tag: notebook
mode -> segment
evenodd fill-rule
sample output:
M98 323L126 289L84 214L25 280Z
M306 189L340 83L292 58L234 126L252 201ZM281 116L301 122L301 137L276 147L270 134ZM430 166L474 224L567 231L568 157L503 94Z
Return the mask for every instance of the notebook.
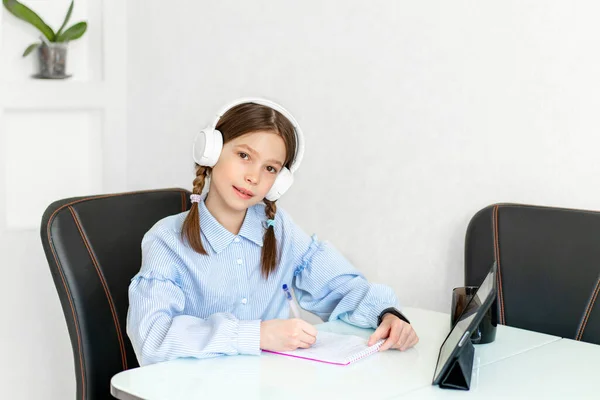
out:
M377 352L385 341L383 338L371 346L367 346L368 339L352 335L346 335L329 332L318 332L316 342L310 348L306 349L301 348L293 351L279 352L264 350L263 351L271 353L303 359L338 365L348 365Z

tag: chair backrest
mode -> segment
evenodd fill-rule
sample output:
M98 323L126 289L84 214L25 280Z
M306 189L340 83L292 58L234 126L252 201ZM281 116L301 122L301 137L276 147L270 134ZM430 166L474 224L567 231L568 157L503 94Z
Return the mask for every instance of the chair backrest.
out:
M479 211L471 220L467 229L465 244L465 284L478 286L494 261L498 263L498 289L499 323L577 340L600 344L600 305L595 306L600 288L600 212L514 204L494 204Z
M51 204L44 213L41 226L41 239L66 320L73 350L77 385L77 399L91 400L112 398L110 394L110 378L120 371L139 366L126 332L126 318L128 307L128 286L132 277L139 271L141 264L141 241L144 235L156 222L164 217L182 212L189 208L189 193L181 188L62 199Z

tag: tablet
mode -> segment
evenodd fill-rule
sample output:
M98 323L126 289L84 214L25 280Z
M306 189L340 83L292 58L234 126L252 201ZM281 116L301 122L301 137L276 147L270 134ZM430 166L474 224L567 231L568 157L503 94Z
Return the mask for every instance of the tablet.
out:
M496 297L497 291L496 281L497 267L495 261L489 272L477 290L473 297L467 305L441 346L439 353L432 383L435 385L440 383L441 379L446 375L450 367L459 354L470 337L481 321Z

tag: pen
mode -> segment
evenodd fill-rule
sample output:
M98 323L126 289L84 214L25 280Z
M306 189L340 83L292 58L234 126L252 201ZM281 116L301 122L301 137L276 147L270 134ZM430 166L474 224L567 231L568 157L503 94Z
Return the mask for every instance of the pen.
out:
M294 301L292 296L287 285L288 284L283 284L282 288L290 306L292 313L294 316L294 318L300 318L300 314L296 304Z

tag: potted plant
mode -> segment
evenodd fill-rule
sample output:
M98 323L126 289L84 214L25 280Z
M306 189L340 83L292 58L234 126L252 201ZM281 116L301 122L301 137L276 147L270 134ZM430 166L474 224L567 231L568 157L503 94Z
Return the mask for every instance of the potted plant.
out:
M56 32L41 19L36 13L26 6L16 0L3 0L3 4L8 11L16 17L29 23L39 30L42 34L40 42L34 43L28 46L22 55L25 57L35 50L37 50L39 62L39 73L33 77L48 79L63 79L69 77L66 73L66 60L68 43L83 36L87 29L87 22L79 22L65 29L70 19L74 4L74 0L71 3L61 27Z

